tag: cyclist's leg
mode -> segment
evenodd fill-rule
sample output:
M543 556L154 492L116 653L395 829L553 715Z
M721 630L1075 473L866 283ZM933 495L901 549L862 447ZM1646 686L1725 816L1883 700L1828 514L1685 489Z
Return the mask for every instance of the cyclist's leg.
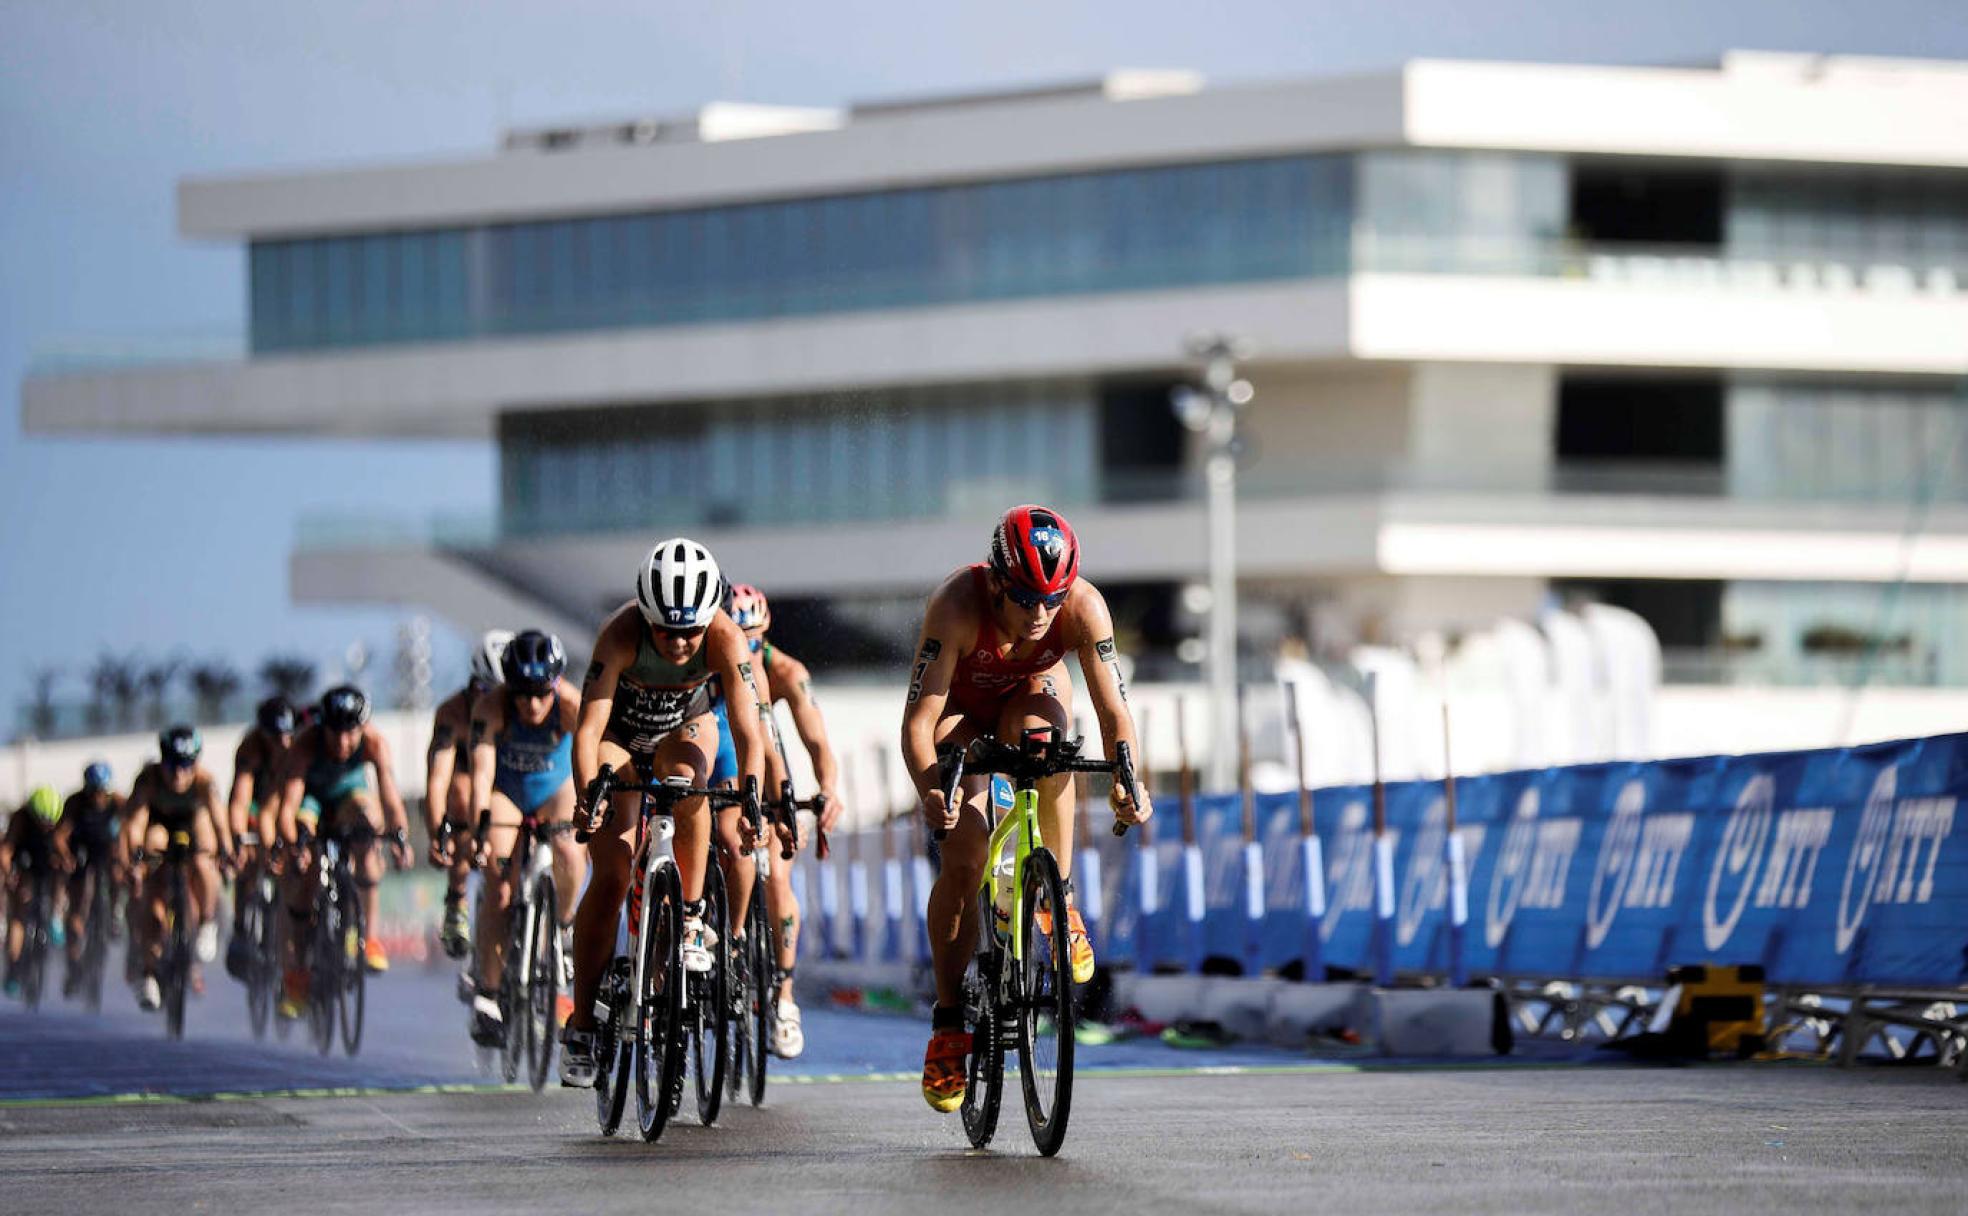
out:
M164 921L167 914L166 903L168 892L163 863L146 867L142 883L139 921L140 929L142 972L154 977L157 963L162 954ZM169 832L153 820L147 827L144 848L153 856L162 854L169 842Z
M694 785L702 785L709 777L718 740L716 714L706 713L680 726L659 742L654 759L655 778L685 777ZM705 800L693 797L675 807L675 836L673 842L685 903L701 900L711 834L710 815Z
M636 827L642 796L638 793L620 793L613 797L608 821L590 837L587 845L590 875L574 917L575 974L572 1010L566 1027L572 1032L589 1032L594 1028L593 1008L603 975L613 958L621 908L628 890ZM604 737L598 746L598 763L625 775L640 774L642 767L616 740Z
M192 828L194 849L189 875L192 897L192 911L195 927L216 921L222 882L217 863L217 835L207 815L201 813L194 817Z
M551 846L556 889L560 906L557 913L559 929L565 934L572 923L575 905L586 877L587 865L586 850L575 841L571 832L563 832L553 837ZM572 777L560 785L538 812L542 822L560 824L572 822L576 799Z
M509 864L514 851L521 811L505 792L495 789L490 798L491 828L488 834L488 844L493 863L481 876L476 941L477 974L481 991L496 991L502 976L506 935L506 917L511 901L511 886L516 879Z
M17 860L7 894L8 911L6 929L6 959L10 978L24 948L26 920L29 891L29 883Z
M784 860L774 854L765 892L767 913L774 932L775 955L777 966L784 976L781 983L780 1000L790 1003L793 999L792 972L795 966L802 915L792 885L793 863Z
M740 852L742 842L739 827L742 810L736 806L717 810L714 821L717 850L716 859L723 871L727 894L728 919L733 926L741 926L750 900L755 879L756 864L752 858ZM731 783L716 783L717 788L727 788Z
M451 862L446 871L447 884L445 898L446 910L462 906L467 890L471 864L469 843L476 825L474 813L471 807L471 781L469 772L454 772L446 796L446 820L453 824L453 852Z
M376 940L379 887L384 871L383 849L372 835L369 839L349 843L351 870L361 894L364 919L371 943ZM334 809L335 823L345 832L363 822L373 834L381 834L383 826L380 804L366 788L350 792Z
M1015 745L1027 728L1051 728L1059 739L1067 736L1071 728L1072 684L1063 661L1051 669L1029 678L1002 706L997 724L999 739ZM1047 847L1055 854L1062 876L1069 877L1071 869L1075 804L1073 777L1064 773L1038 784L1040 830Z
M988 785L987 777L966 777L961 794L963 805L958 822L941 843L941 867L928 897L925 918L931 949L937 1004L947 1009L956 1006L961 998L963 978L976 944L975 897L985 871L988 838L983 802ZM938 726L938 745L963 746L982 732L976 721L962 715L949 715Z
M86 920L97 861L93 849L79 858L75 870L68 876L64 885L67 891L67 932L66 955L71 964L79 964L85 947Z

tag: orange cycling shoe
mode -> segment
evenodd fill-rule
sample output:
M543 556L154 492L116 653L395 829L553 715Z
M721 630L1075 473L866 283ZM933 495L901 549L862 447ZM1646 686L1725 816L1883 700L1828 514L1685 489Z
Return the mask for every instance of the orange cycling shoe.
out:
M283 979L284 993L278 1005L278 1014L282 1019L293 1020L302 1017L306 1012L309 994L309 980L307 971L299 969L286 969Z
M949 1113L961 1105L967 1089L966 1063L972 1041L970 1033L959 1028L934 1030L927 1045L922 1081L923 1096L931 1107L941 1113Z
M363 951L363 961L367 970L372 973L384 973L389 969L389 961L387 953L380 941L374 938L370 938L365 941Z
M1089 935L1078 908L1068 903L1068 933L1073 983L1086 985L1095 973L1095 958ZM1035 913L1036 927L1041 934L1049 936L1052 930L1052 920L1049 912L1039 908Z

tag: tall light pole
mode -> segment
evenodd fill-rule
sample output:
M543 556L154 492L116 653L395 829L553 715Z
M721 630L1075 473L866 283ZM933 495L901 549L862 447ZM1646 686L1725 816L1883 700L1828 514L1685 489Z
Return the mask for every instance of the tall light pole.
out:
M1236 763L1237 607L1235 552L1235 501L1238 416L1255 396L1251 384L1237 375L1236 363L1249 358L1253 350L1246 340L1211 333L1192 336L1187 345L1189 355L1203 364L1203 387L1178 386L1171 395L1174 411L1184 426L1204 439L1209 599L1205 676L1210 691L1212 747L1203 770L1210 788L1220 791L1232 787Z

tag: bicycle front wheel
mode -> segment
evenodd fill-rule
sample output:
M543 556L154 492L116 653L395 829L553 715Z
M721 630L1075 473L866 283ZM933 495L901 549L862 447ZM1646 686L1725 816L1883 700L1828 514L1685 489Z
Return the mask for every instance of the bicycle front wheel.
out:
M340 963L343 949L339 909L333 896L319 892L314 902L314 923L309 952L308 1001L310 1037L322 1057L331 1053L335 1037L337 996L342 983Z
M671 1098L683 1060L682 1043L683 986L680 947L682 932L682 903L679 875L674 865L663 864L650 876L644 892L641 935L641 982L633 996L634 1014L633 1041L635 1084L639 1128L644 1141L653 1142L661 1137L672 1111Z
M532 884L528 910L532 925L527 982L528 998L521 1013L525 1032L530 1087L537 1092L543 1088L553 1057L555 1038L555 1018L561 972L557 891L551 870L543 871ZM509 1035L518 1029L509 1027Z
M749 992L744 994L745 1004L742 1021L746 1027L749 1046L749 1098L754 1107L761 1105L766 1091L771 1044L776 1023L778 998L777 954L765 906L765 882L754 884L747 939Z
M108 951L107 946L111 915L108 878L101 867L91 876L92 896L87 920L83 962L82 990L85 1008L91 1013L100 1012L102 1001L102 991Z
M347 1055L355 1056L361 1044L366 1014L366 921L360 892L351 876L342 874L337 885L338 902L341 908L342 930L339 944L342 981L336 992L342 1042Z
M189 895L185 878L181 869L173 873L169 912L171 920L162 966L167 1037L174 1040L182 1039L184 1031L186 998L192 957L189 920Z
M1024 869L1022 922L1019 929L1024 945L1023 958L1016 961L1012 989L1017 1008L1021 1081L1028 1124L1041 1155L1054 1156L1064 1143L1072 1093L1075 1018L1065 886L1052 853L1041 847L1028 856Z
M685 1019L690 1025L692 1063L700 1124L707 1127L714 1125L721 1111L730 1040L729 1027L728 987L732 970L732 936L726 912L728 902L721 867L714 862L707 867L703 896L705 924L718 937L710 973L690 977L692 1000Z

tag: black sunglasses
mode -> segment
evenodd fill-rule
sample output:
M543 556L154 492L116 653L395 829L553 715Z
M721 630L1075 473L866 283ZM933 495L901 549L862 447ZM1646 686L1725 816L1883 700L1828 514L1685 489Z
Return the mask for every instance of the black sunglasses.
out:
M707 624L688 628L662 628L661 632L671 637L682 639L692 639L701 636L707 632Z
M1028 610L1036 609L1042 606L1046 608L1058 608L1065 602L1070 592L1069 588L1047 595L1038 593L1007 581L1003 585L1005 593L1014 603Z

